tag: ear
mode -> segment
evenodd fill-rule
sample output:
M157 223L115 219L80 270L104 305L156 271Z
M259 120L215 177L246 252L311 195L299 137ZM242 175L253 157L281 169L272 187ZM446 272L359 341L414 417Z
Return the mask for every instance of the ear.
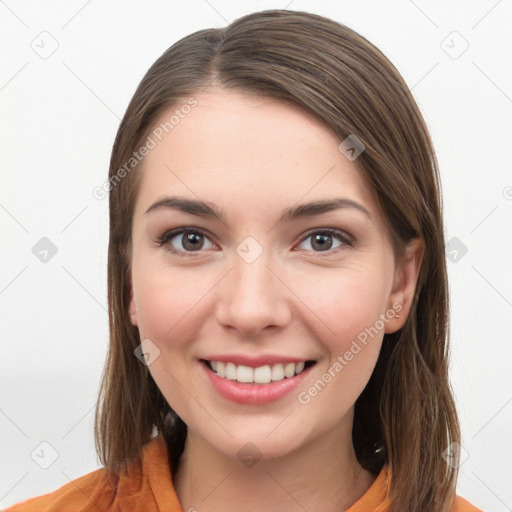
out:
M402 257L397 263L395 270L393 286L389 299L388 309L394 310L397 316L393 318L386 324L385 333L392 333L402 328L405 323L410 311L415 293L417 281L421 267L425 250L425 241L421 238L415 238L408 244Z
M133 290L133 286L131 282L131 276L130 279L130 314L131 322L134 326L138 327L137 308L134 298Z

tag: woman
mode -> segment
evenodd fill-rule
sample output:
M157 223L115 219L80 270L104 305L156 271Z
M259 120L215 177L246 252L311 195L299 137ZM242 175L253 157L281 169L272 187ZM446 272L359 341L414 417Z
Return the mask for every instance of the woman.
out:
M460 429L448 378L448 295L439 176L435 156L426 126L407 86L393 65L369 41L343 25L311 13L275 10L249 14L223 29L201 30L177 42L156 61L138 87L119 128L109 165L110 229L108 275L110 346L96 417L96 443L103 467L48 494L13 506L11 511L160 510L246 510L478 511L456 493Z

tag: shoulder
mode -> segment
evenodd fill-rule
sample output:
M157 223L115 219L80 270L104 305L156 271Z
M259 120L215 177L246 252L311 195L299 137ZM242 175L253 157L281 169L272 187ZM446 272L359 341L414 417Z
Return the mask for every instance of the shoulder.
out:
M452 512L483 512L482 510L473 505L465 499L460 496L457 495L455 499L454 504L452 510Z
M77 479L71 481L53 492L32 498L15 504L4 512L110 512L121 510L125 512L139 510L155 510L182 511L179 501L172 484L167 448L164 439L159 436L145 445L139 458L131 463L118 475L114 475L110 478L105 468L100 468Z
M94 509L103 512L110 510L115 498L116 491L114 486L108 482L107 475L104 468L101 468L74 480L73 480L52 492L25 500L7 508L5 512L55 512L59 511L80 512L85 512L91 510L91 504L95 504Z
M391 494L391 469L386 465L384 465L374 482L362 497L347 510L347 512L389 512L392 508L393 500ZM476 507L462 497L457 495L454 500L449 512L484 512Z

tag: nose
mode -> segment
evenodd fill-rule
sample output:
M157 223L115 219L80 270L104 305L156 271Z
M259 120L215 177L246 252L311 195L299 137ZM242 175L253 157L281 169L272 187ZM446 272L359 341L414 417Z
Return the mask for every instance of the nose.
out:
M291 316L290 305L287 298L291 295L283 279L270 267L271 262L265 251L256 260L250 263L235 254L233 267L217 288L218 296L216 314L217 320L223 327L237 330L241 336L251 338L256 337L265 330L274 330L283 328L289 323Z

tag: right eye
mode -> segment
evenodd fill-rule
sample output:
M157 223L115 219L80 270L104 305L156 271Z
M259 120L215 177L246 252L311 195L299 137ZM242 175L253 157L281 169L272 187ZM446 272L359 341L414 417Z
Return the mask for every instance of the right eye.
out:
M179 254L181 257L191 253L198 252L205 249L204 244L206 239L211 244L211 248L218 247L211 242L204 231L198 228L190 228L179 228L165 232L158 240L159 245L164 246L172 252Z

